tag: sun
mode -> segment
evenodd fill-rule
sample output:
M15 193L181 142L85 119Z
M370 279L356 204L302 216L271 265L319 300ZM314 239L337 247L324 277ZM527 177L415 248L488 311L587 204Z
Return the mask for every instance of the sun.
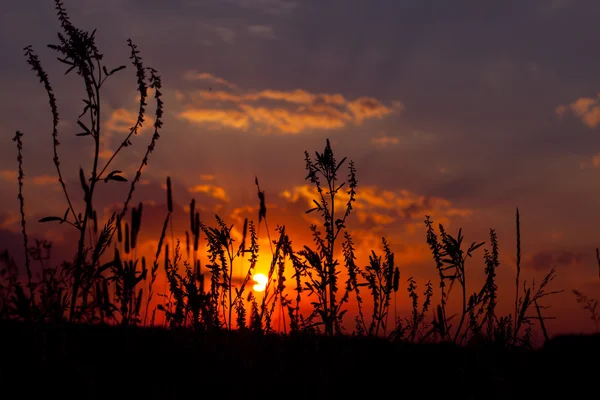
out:
M262 292L265 290L267 282L268 282L268 277L262 273L258 273L253 276L253 280L257 283L253 286L253 290L257 292Z

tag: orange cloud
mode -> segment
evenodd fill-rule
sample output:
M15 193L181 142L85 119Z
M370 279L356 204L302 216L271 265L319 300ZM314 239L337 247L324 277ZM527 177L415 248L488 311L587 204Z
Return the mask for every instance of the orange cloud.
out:
M51 175L41 175L37 176L30 177L26 176L25 177L26 182L36 185L46 185L53 184L58 182L58 177ZM0 170L0 179L11 182L16 182L18 177L18 172L15 170Z
M202 185L197 185L189 189L189 192L194 193L204 193L208 194L214 198L221 201L225 202L229 202L229 198L226 192L222 187L215 185L204 184Z
M400 139L397 137L383 136L379 136L381 137L375 137L371 139L371 143L375 145L380 147L384 147L390 145L396 145L400 143Z
M594 128L600 124L600 107L599 98L582 97L569 104L558 106L555 111L558 116L562 117L569 112L577 117L587 126L591 128Z
M6 181L15 182L17 181L18 176L18 172L15 170L0 170L0 178Z
M184 79L191 81L201 80L208 81L216 85L220 85L225 86L233 90L237 90L238 88L237 86L226 80L209 73L195 71L187 71L184 75Z
M235 110L205 109L195 109L191 108L179 114L179 117L192 123L199 124L207 124L219 125L244 130L248 129L249 123L249 117L245 113Z
M358 99L350 102L346 105L351 111L354 115L357 124L360 125L365 119L369 119L374 118L381 119L392 112L391 108L384 106L379 100L372 98L366 97L362 97Z
M212 90L204 91L205 90L193 93L192 93L191 97L197 101L205 101L226 102L239 103L243 101L244 97L242 96L223 91L214 91Z
M380 119L403 110L401 103L394 101L389 106L374 98L364 97L349 101L342 94L313 93L300 89L285 91L266 89L260 91L241 93L234 93L218 90L203 90L184 95L179 95L178 99L185 104L185 110L179 114L179 118L195 123L247 130L251 125L261 133L277 133L296 134L311 130L328 130L339 129L351 124L358 126L371 119ZM209 74L195 73L198 77L203 76L216 82L217 78ZM222 108L222 103L226 104L228 108Z
M420 236L417 243L412 240L404 234L393 234L386 229L371 229L351 228L350 233L355 246L357 259L361 262L367 262L372 250L380 254L382 246L382 238L385 237L394 253L396 262L399 267L403 269L411 266L415 264L427 263L432 261L432 256L428 245L423 239L425 230L423 222L421 223ZM427 270L423 272L427 275Z
M105 128L112 133L123 133L128 134L137 121L138 116L137 112L130 111L124 108L119 108L112 111L108 120L106 123ZM154 121L150 116L146 115L144 117L144 122L138 133L152 128Z
M289 91L280 91L267 89L258 92L239 94L235 94L222 91L204 90L193 93L193 98L200 100L226 101L235 103L252 102L263 100L279 101L288 103L309 105L312 104L331 104L341 106L346 104L347 100L340 94L330 94L324 93L314 94L301 89Z
M111 113L110 117L106 124L106 128L110 131L115 132L125 133L129 133L132 126L134 126L137 120L137 115L123 108L120 108L115 110Z
M31 182L36 185L46 185L58 183L58 179L57 176L47 175L39 175L41 176L36 176L31 179Z
M276 101L281 101L298 104L317 104L322 103L326 104L343 105L346 103L346 99L340 94L329 94L323 93L317 94L313 94L301 89L297 89L292 91L280 91L267 89L253 94L248 94L243 97L244 99L254 101L264 99Z
M358 189L353 208L359 223L377 226L389 225L396 222L401 222L406 229L413 233L418 227L423 225L424 215L430 215L435 221L447 224L450 217L467 217L472 215L472 210L454 207L449 200L433 196L419 195L406 190L384 190L375 186L369 186ZM306 201L307 209L314 207L313 199L319 199L319 193L314 187L307 185L301 185L281 192L280 196L289 202ZM343 209L349 198L347 192L338 192L335 205L337 209Z
M229 216L233 219L238 223L243 223L245 217L249 214L255 213L255 207L251 206L240 206L242 207L237 207L232 210Z
M584 161L580 162L580 167L581 169L592 168L596 168L600 166L600 152L589 159Z
M361 223L365 223L370 218L375 224L380 225L385 225L390 224L396 221L396 218L392 216L376 212L369 213L362 211L358 211L357 214L358 219Z
M181 101L180 102L185 100L186 96L184 93L178 90L175 90L175 96L177 101Z
M340 128L346 124L346 115L334 109L327 110L324 112L318 109L302 107L295 110L290 110L282 108L254 107L242 104L242 108L252 121L260 126L264 132L270 133L273 131L295 134L311 129L322 129L326 130Z
M0 229L2 229L11 230L15 228L15 226L19 225L21 221L21 217L18 213L10 212L0 213Z
M110 143L113 139L117 133L122 135L121 142L135 125L137 121L138 116L137 112L130 111L124 108L119 108L112 111L109 118L105 123L103 133L101 136L101 147L99 155L100 159L108 160L112 156L116 147ZM152 118L146 115L142 126L138 131L138 135L143 132L152 128L154 122ZM151 96L150 90L147 96ZM137 100L139 102L139 94Z
M404 132L401 134L395 136L391 136L383 132L371 139L371 144L377 147L383 148L383 147L400 145L407 146L421 145L435 141L435 136L426 132L416 131L411 132Z
M99 158L103 160L107 160L111 158L114 152L111 150L106 148L104 149L100 149L99 154Z

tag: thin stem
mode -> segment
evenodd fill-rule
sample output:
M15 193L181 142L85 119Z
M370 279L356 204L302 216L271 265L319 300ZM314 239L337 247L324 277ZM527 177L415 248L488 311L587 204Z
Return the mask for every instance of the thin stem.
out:
M516 279L515 308L514 309L515 313L514 320L514 325L513 342L515 342L517 334L518 314L519 310L518 306L519 294L519 287L520 275L521 267L520 269L521 255L520 230L520 224L519 211L517 207L516 214L516 225L517 247L517 262L516 266L517 270Z
M37 55L30 46L25 48L25 54L27 57L27 61L36 73L40 81L44 86L46 93L47 93L53 119L52 138L53 136L53 161L63 193L68 204L68 211L70 211L73 217L75 222L73 225L77 227L79 226L79 220L71 201L65 184L60 166L60 162L58 152L58 147L60 143L58 139L58 132L59 114L55 95L47 74L42 67Z
M28 282L28 287L30 294L30 307L34 305L34 295L32 281L32 275L28 248L28 237L26 229L26 225L23 190L22 192L24 176L24 174L22 166L23 164L22 150L23 146L22 140L23 132L17 131L13 140L17 143L18 157L17 155L18 167L18 183L19 189L18 196L20 207L22 233L25 255L25 263Z

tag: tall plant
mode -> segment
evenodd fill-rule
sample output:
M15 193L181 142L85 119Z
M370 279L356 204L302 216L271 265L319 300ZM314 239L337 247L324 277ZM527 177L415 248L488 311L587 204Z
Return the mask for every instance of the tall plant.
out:
M306 150L305 155L306 169L308 173L306 180L310 181L317 190L318 198L313 200L315 207L308 210L307 213L316 212L320 213L324 235L315 223L310 226L316 250L304 245L304 250L300 252L307 262L309 266L305 273L308 278L306 286L310 293L316 293L318 300L313 303L315 311L320 317L324 327L325 334L332 335L336 327L339 323L341 310L337 301L339 262L335 257L336 243L339 234L344 230L346 221L352 210L352 204L355 200L357 183L354 162L349 161L347 180L340 183L338 177L338 172L346 160L345 158L338 162L333 153L329 139L323 153L315 152L316 158L312 159ZM340 190L347 184L348 199L342 212L336 212L336 197Z
M30 66L37 75L47 94L52 116L52 139L53 161L66 203L66 209L62 216L50 216L43 218L39 222L57 222L70 225L78 232L77 248L74 260L68 267L71 282L69 320L74 321L90 316L92 304L89 299L96 281L109 266L100 266L100 258L108 247L115 231L115 220L124 218L136 186L147 163L149 155L154 149L162 124L163 107L160 77L155 69L144 66L137 47L130 39L127 43L130 49L130 59L137 75L137 89L140 95L138 114L136 121L125 138L103 165L100 155L100 148L105 135L103 128L102 95L105 83L117 72L126 69L125 64L109 70L103 62L103 55L96 46L95 30L90 33L74 26L61 0L55 0L56 11L62 31L58 33L58 43L47 46L59 54L57 59L66 66L66 76L74 71L83 82L85 92L81 114L77 118L77 124L81 131L75 135L85 140L90 140L94 149L92 161L87 172L83 167L78 170L79 182L83 193L84 207L78 210L73 200L75 195L68 190L59 155L59 114L57 102L50 80L32 46L24 47L25 55ZM116 182L129 182L120 170L111 170L111 165L122 149L131 145L131 138L142 128L145 118L149 88L153 89L156 106L153 134L144 156L134 177L131 181L128 193L121 210L109 217L99 236L97 226L97 212L94 206L94 197L101 183Z

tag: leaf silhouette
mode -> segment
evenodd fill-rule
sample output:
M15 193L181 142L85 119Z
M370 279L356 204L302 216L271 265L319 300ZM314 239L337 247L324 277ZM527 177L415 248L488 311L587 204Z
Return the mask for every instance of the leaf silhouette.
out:
M39 222L43 222L58 221L63 221L63 218L58 217L54 216L50 216L39 219Z

